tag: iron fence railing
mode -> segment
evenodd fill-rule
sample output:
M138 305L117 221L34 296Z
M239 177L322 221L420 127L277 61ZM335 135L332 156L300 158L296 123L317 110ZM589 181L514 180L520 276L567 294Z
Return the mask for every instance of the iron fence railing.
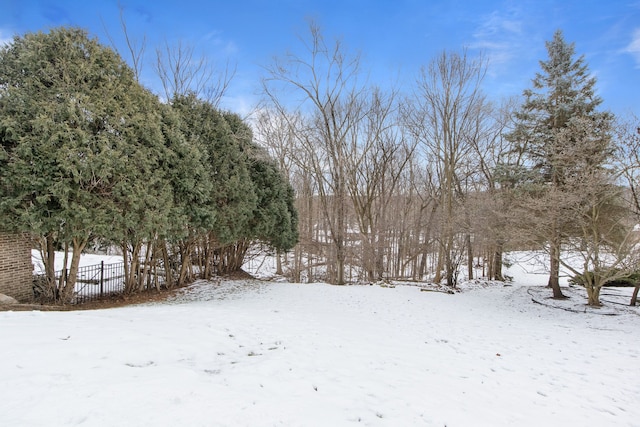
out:
M74 304L80 304L91 301L125 293L125 272L124 263L115 263L107 264L103 261L99 264L79 267L73 294L70 302ZM136 273L137 277L144 278L144 282L139 290L164 287L166 282L164 269L158 268L151 268L141 263ZM45 282L44 275L37 275L34 284L34 297L49 300L51 296L49 291L43 287ZM69 271L64 269L55 272L55 282L65 282Z
M100 264L88 266L79 267L75 288L74 303L78 304L105 297L124 293L125 289L125 280L124 263L106 264L102 261Z
M78 267L77 275L73 294L69 302L75 304L79 304L111 296L124 294L127 290L125 286L125 263L113 263L107 264L103 261L98 264ZM166 274L171 274L175 283L175 272L170 269L168 273L163 265L149 265L141 261L137 266L134 280L140 280L140 284L136 287L136 291L142 291L152 289L160 289L166 287L167 281ZM37 274L34 278L34 296L36 300L50 302L59 300L58 290L54 289L47 285L45 275ZM264 265L264 259L253 256L246 259L243 268L254 274ZM63 269L55 272L56 283L66 283L69 270ZM192 269L197 268L192 265Z

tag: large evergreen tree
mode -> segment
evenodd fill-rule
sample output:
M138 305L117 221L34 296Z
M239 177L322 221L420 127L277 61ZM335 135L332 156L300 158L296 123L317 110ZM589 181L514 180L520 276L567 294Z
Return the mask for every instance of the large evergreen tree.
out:
M292 187L277 166L275 162L264 153L264 156L256 158L251 161L251 175L257 195L257 204L250 223L250 229L253 237L265 243L279 251L286 251L294 247L298 240L298 225L297 212L294 207L295 198Z
M198 245L206 258L203 264L206 269L214 262L213 257L220 248L248 237L249 221L256 205L256 197L249 170L247 146L252 137L246 125L240 125L241 120L232 114L223 114L210 103L199 99L193 94L178 96L172 100L172 107L180 114L182 130L188 143L198 150L204 170L202 179L210 184L202 200L206 202L206 209L189 208L191 231L188 237L179 243L183 267L180 277L182 281L189 273L184 262L191 254Z
M528 212L529 232L539 241L544 241L550 256L550 272L549 285L553 290L553 296L557 298L563 297L559 284L559 271L561 263L561 250L564 239L577 234L575 213L577 207L584 203L585 182L592 187L607 184L601 173L611 151L611 114L597 110L603 100L595 94L595 78L590 75L583 56L576 58L574 44L565 42L562 32L558 30L547 44L548 59L540 62L541 70L533 80L533 87L524 91L524 102L515 114L516 126L506 137L514 144L514 149L524 154L527 160L524 171L519 171L520 204L523 212ZM598 176L596 180L586 178Z
M123 238L129 229L149 234L166 224L161 208L168 202L166 186L156 172L163 152L157 99L138 84L131 69L110 49L89 38L85 31L75 28L58 28L46 33L29 33L0 48L0 175L2 179L0 211L4 227L29 232L42 238L46 261L46 271L54 296L68 301L73 293L80 253L92 237ZM54 278L54 248L59 245L72 248L73 252L68 279L56 285Z
M206 256L204 276L211 274L212 258L228 247L237 247L233 269L239 268L248 243L253 239L263 240L279 249L289 249L296 242L296 216L291 188L269 161L255 157L256 149L250 127L237 115L217 110L215 106L192 95L177 96L169 105L164 105L136 81L134 73L117 54L77 28L58 28L46 33L29 33L0 48L0 225L3 230L30 232L41 240L51 298L63 301L72 300L80 254L90 240L99 239L121 245L125 261L125 290L133 292L142 289L147 269L139 269L141 256L148 262L161 256L168 270L176 265L170 261L173 243L181 257L180 284L189 278L195 247L204 248L196 257ZM57 282L54 265L55 248L70 249L72 257L68 274Z

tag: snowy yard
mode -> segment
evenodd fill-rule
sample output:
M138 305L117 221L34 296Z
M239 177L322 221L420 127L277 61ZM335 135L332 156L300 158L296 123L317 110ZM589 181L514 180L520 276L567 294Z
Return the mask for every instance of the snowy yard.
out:
M582 314L533 303L528 276L515 274L514 286L495 286L454 294L423 292L416 286L345 286L252 281L197 282L167 302L92 311L60 312L0 312L0 404L2 426L350 426L640 426L640 375L639 310L621 308L614 317L595 310ZM582 307L577 290L568 304ZM532 288L543 299L547 293Z

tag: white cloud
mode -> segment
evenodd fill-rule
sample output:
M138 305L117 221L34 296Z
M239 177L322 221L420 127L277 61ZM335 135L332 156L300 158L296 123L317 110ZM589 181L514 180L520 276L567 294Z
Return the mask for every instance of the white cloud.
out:
M624 50L624 52L631 54L634 58L636 62L636 67L640 69L640 28L638 28L633 31L632 39L628 46Z

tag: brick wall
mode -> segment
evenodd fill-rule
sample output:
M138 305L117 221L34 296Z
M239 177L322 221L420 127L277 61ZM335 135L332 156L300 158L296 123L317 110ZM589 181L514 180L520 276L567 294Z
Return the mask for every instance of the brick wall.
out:
M0 232L0 292L13 297L20 301L28 301L32 299L33 293L32 289L33 273L33 267L31 259L31 250L29 241L25 236L18 234L13 234Z

